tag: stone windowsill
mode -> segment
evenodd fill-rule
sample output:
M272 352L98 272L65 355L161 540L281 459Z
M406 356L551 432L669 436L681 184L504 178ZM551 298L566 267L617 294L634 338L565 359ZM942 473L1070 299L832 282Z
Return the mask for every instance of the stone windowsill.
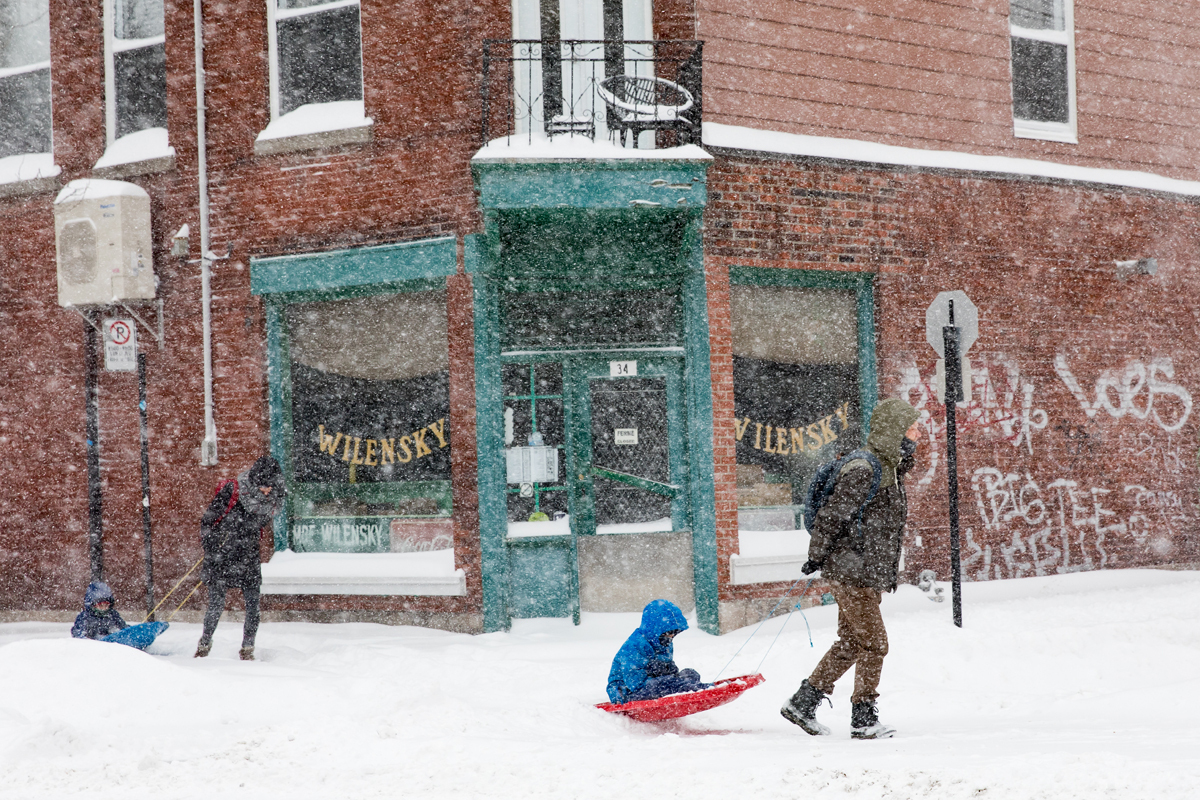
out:
M256 140L254 146L255 155L262 156L304 151L328 149L349 145L364 144L372 141L372 124L356 127Z
M173 153L169 155L125 163L93 168L92 173L93 177L105 179L121 179L157 173L173 171L175 167L175 157Z
M56 192L62 187L56 175L25 180L21 180L4 183L0 183L0 198L26 196L46 192Z

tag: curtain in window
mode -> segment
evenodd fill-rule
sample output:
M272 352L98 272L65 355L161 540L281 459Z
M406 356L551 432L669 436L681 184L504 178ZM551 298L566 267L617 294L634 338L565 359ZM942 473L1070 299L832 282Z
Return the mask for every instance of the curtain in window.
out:
M0 5L0 158L27 153L51 152L51 130L49 24L48 0L8 0Z

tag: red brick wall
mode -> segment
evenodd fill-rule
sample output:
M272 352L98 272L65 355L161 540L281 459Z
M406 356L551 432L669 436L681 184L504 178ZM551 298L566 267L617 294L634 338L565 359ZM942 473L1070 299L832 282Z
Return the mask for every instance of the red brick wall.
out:
M969 353L975 368L973 401L958 408L960 498L964 575L973 580L1088 569L1200 562L1197 546L1197 420L1190 403L1200 391L1200 362L1196 339L1200 294L1196 280L1200 210L1195 200L1041 181L916 171L890 171L787 158L750 158L730 154L719 157L709 174L710 203L706 218L706 255L711 294L717 455L718 499L732 497L732 398L721 372L728 369L728 345L715 345L727 332L727 268L736 265L788 269L850 269L876 272L876 334L880 397L903 396L923 411L924 438L909 486L911 510L906 556L909 575L925 567L949 575L944 411L931 396L936 355L925 341L924 311L939 290L964 289L979 308L979 338ZM1157 257L1158 273L1118 280L1113 260ZM727 578L727 553L736 552L736 528L725 515L719 519L720 575ZM777 586L723 587L722 599L778 593ZM1107 402L1097 405L1097 381L1108 383Z
M199 266L167 255L172 234L185 222L192 227L192 258L199 256L191 2L167 2L168 128L177 163L174 171L130 179L151 193L155 267L165 308L166 346L160 350L140 331L147 358L156 580L159 596L199 558L197 518L218 481L241 470L269 446L263 304L249 292L249 258L470 233L479 226L468 162L479 143L479 63L483 38L509 36L509 3L362 2L365 106L375 125L371 144L259 158L253 152L253 140L269 121L266 3L205 4L208 146L213 250L232 253L213 268L214 390L220 459L218 467L199 467L199 446L204 430ZM6 587L0 609L73 608L88 580L86 451L84 445L83 320L56 304L53 192L0 200L0 362L10 377L0 388L0 443L6 446L0 478L10 489L0 495L0 572ZM452 427L456 560L468 573L467 598L319 598L307 602L314 609L475 613L480 599L470 279L462 274L449 280ZM55 155L64 181L86 177L105 148L101 4L51 0ZM101 375L101 448L107 576L127 609L140 607L143 595L137 384L132 374Z
M1200 121L1200 103L1191 89L1200 79L1191 53L1200 41L1195 13L1141 0L1074 1L1078 145L1017 138L1013 134L1008 3L920 0L868 5L854 0L699 0L697 38L705 40L705 117L709 121L803 134L860 139L904 146L1035 158L1096 167L1148 170L1194 180L1200 173L1190 134Z

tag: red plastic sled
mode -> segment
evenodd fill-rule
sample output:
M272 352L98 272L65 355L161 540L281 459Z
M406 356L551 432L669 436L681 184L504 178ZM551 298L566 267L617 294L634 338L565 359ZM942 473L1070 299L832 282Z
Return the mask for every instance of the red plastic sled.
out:
M635 701L622 704L609 703L597 704L597 708L612 713L621 714L638 721L653 722L683 717L723 705L735 699L748 689L761 683L766 679L758 673L715 681L711 688L697 691L671 695L650 700Z

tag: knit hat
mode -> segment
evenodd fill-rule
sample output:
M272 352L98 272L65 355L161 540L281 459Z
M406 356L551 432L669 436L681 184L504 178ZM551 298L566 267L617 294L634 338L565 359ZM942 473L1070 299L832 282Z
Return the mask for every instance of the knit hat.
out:
M249 481L253 486L279 488L283 486L283 474L279 464L272 456L266 455L259 458L250 469L248 475Z

